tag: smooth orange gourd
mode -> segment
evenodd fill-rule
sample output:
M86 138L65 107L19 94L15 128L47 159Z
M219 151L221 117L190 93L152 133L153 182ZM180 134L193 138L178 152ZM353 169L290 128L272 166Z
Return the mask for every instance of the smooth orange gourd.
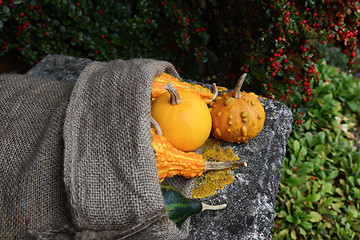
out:
M265 116L265 112L263 107L256 94L250 93L240 92L241 87L245 79L246 75L245 73L239 80L233 92L225 93L216 98L214 102L210 103L210 109L212 117L212 134L215 138L230 142L247 142L258 135L264 126Z
M159 125L164 135L171 145L183 151L194 151L203 145L209 136L211 132L212 121L210 112L205 102L197 95L189 91L183 90L176 90L172 84L168 83L165 87L167 91L155 99L152 104L151 115Z

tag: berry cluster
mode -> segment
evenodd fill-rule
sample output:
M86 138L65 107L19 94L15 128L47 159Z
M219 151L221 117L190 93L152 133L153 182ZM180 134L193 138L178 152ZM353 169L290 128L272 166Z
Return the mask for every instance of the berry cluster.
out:
M28 1L18 4L22 1L0 0L0 20L8 19L0 30L1 40L0 57L7 54L20 53L19 60L34 64L46 55L55 53L106 61L121 58L155 58L172 62L184 77L200 81L215 81L220 85L232 88L240 76L245 72L249 73L245 91L253 91L266 97L282 101L293 107L294 111L303 104L311 101L312 89L321 77L316 68L316 60L321 57L316 44L338 47L347 58L346 63L350 71L356 59L358 30L360 22L359 0L324 0L320 1L306 0L273 0L269 1L255 0L229 0L221 4L216 1L196 1L164 0L150 1L142 0L126 2L120 1L105 1L99 2L82 0L74 1Z

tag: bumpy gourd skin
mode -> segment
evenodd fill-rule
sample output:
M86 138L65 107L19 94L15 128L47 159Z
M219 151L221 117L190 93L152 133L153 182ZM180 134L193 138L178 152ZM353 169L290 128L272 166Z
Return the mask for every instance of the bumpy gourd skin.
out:
M184 90L178 90L181 99L180 103L175 105L171 104L171 96L169 92L165 92L155 99L152 104L151 114L160 126L164 135L171 145L179 149L187 152L196 150L204 144L211 132L211 127L212 121L210 112L205 102L197 95L191 92Z
M186 90L194 93L200 96L200 98L204 100L206 102L211 102L211 101L213 97L213 93L209 89L197 84L185 82L166 73L163 73L158 76L154 78L152 86L152 98L155 99L160 95L165 92L164 86L169 82L173 84L176 89L180 90Z
M186 178L190 178L197 177L202 175L205 167L205 161L202 155L191 152L184 152L173 147L167 140L164 136L159 136L156 132L152 127L151 131L153 139L152 140L152 146L155 152L156 156L156 163L160 182L166 177L170 178L176 175L180 175Z
M223 93L220 97L216 97L215 101L210 104L210 109L212 117L212 133L215 138L230 142L247 142L259 134L263 127L265 119L265 112L261 103L258 99L258 96L253 93L249 93L241 92L241 98L235 98L232 91L229 93Z

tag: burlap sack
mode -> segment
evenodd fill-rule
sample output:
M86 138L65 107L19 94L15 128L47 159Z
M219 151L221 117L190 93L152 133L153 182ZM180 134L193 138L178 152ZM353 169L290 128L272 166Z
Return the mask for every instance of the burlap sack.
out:
M0 75L0 239L37 239L56 239L55 234L59 240L63 232L67 236L71 237L72 222L70 212L66 204L67 200L63 178L63 126L67 104L71 93L72 85L67 83L54 82L21 75Z
M0 132L0 153L1 193L0 197L1 211L1 239L181 239L187 236L189 229L189 219L180 230L168 218L162 198L151 141L150 123L151 87L153 78L164 71L178 76L171 63L144 59L128 60L118 60L107 63L93 62L84 69L74 86L59 82L54 82L17 75L0 75L0 108L1 123ZM174 178L168 182L181 190L189 197L193 186L193 180Z

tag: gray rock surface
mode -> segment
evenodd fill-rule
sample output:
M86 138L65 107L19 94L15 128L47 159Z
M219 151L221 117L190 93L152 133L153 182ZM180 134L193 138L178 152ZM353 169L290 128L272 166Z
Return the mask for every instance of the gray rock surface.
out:
M219 240L228 239L255 240L272 239L271 231L273 227L273 223L275 216L275 201L278 190L280 175L280 171L285 154L287 142L292 129L291 127L293 119L291 111L283 104L277 101L260 99L265 109L266 118L264 127L258 136L246 143L239 144L222 142L222 148L230 147L235 154L242 160L248 162L248 167L244 168L239 168L233 171L235 179L233 183L227 186L222 190L218 191L215 195L202 199L203 202L210 204L221 204L225 203L229 206L223 210L215 212L207 211L192 217L191 222L191 229L188 240L202 239ZM75 82L82 70L92 60L59 55L51 55L46 57L28 72L26 75L36 76L52 80Z
M76 58L70 56L58 55L49 55L44 58L36 65L28 71L25 75L60 81L69 81L74 83L77 79L84 67L92 61L90 59Z
M226 203L228 205L226 209L215 213L207 211L191 218L191 231L188 240L203 239L236 239L247 240L272 239L271 231L273 227L275 215L275 201L278 190L280 175L280 170L284 156L289 135L291 133L292 115L291 111L283 104L272 100L261 100L265 110L266 118L264 127L258 136L246 143L241 144L222 142L222 148L230 147L235 154L242 160L248 163L248 168L239 168L232 171L235 178L234 182L212 196L202 199L205 203L218 204Z

